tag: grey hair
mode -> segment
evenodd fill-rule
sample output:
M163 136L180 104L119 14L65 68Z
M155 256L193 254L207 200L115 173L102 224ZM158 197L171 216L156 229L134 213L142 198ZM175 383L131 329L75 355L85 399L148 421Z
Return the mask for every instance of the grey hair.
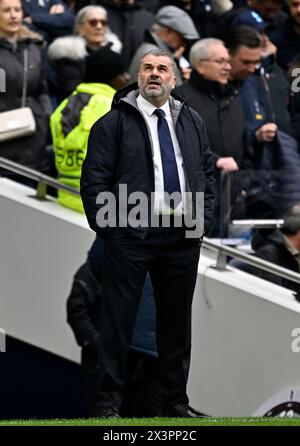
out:
M300 204L296 204L287 211L284 217L284 222L283 226L281 230L284 234L291 235L296 234L300 229Z
M77 34L78 29L78 25L84 23L86 17L89 11L94 10L96 10L104 14L105 18L107 18L107 13L106 9L101 6L97 5L89 5L79 10L75 18L74 27L74 34Z
M174 74L176 75L177 71L177 68L175 60L172 54L169 53L165 51L158 49L154 49L147 52L141 57L139 67L139 71L145 57L149 55L152 55L156 57L168 57L170 60L171 61Z
M189 54L189 59L192 67L195 68L198 61L202 60L209 59L209 57L208 50L210 46L215 45L221 45L225 48L225 45L223 41L219 39L213 38L205 38L196 42L191 48Z

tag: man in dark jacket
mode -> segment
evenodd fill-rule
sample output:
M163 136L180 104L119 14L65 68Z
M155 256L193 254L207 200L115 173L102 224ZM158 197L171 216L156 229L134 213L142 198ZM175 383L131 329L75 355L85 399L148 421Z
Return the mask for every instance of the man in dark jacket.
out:
M249 132L252 144L257 145L273 141L275 137L278 126L284 131L291 130L287 106L288 83L284 77L278 77L282 73L278 73L275 65L268 59L266 62L262 57L262 41L259 32L251 27L243 25L235 28L228 32L225 42L230 54L232 67L231 74L231 79L236 85L240 87L240 93L243 101L247 127ZM273 80L277 76L277 83Z
M252 28L253 40L254 42L254 33L257 32L257 39L260 38L261 60L261 66L256 68L253 73L251 70L241 86L241 94L245 107L245 112L248 127L253 143L255 139L260 140L264 132L264 126L268 127L272 123L277 125L279 129L287 133L291 134L291 125L290 118L287 106L289 99L289 83L284 72L276 63L276 48L270 41L265 32L268 24L256 13L250 11L238 16L236 20L236 32L234 25L232 34L234 41L239 34L239 29L244 35L244 43ZM237 79L239 73L233 68L233 75ZM233 55L233 61L236 61L236 55ZM240 46L244 46L242 41ZM255 47L251 50L255 51Z
M213 161L204 125L200 116L170 94L175 85L176 80L174 59L169 54L156 50L148 53L142 58L139 72L138 85L134 84L118 92L115 97L112 110L98 121L92 128L89 140L87 156L83 165L81 181L81 193L86 214L90 225L105 241L103 297L100 325L100 349L98 407L99 417L114 418L118 417L125 377L125 364L143 284L148 270L153 284L157 316L157 344L160 364L163 416L198 417L199 413L189 407L186 387L189 369L191 344L191 305L196 281L200 247L201 231L186 231L188 224L186 217L199 215L192 221L196 226L203 218L205 232L211 226L213 217L214 187Z
M218 180L217 197L215 210L214 229L210 232L210 236L224 236L223 220L221 204L221 196L225 197L224 185L221 179L221 173L226 174L237 171L244 166L245 155L249 153L247 132L242 103L239 97L237 88L232 84L228 82L231 68L229 54L222 41L217 39L208 38L201 40L193 45L190 52L190 59L193 69L189 81L175 90L191 106L199 113L204 120L212 150L217 171L220 175L216 176Z
M235 171L242 167L243 161L247 148L247 133L242 103L238 95L238 90L233 85L229 83L230 69L231 69L228 51L221 40L210 38L201 40L193 45L190 52L190 61L193 69L189 81L181 86L177 87L175 91L180 96L187 101L190 106L200 114L204 121L208 135L217 168L222 171L227 172Z

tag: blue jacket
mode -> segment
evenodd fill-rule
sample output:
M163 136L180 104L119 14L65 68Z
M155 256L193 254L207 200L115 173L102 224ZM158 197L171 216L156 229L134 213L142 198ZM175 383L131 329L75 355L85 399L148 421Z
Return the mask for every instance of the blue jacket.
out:
M288 109L289 83L285 75L282 70L273 60L268 58L261 69L244 81L240 88L240 92L243 103L247 126L251 141L253 144L256 142L255 131L264 124L268 122L274 122L278 125L279 129L287 133L291 134L291 124ZM265 85L266 85L270 93L267 93ZM271 98L271 105L269 98Z

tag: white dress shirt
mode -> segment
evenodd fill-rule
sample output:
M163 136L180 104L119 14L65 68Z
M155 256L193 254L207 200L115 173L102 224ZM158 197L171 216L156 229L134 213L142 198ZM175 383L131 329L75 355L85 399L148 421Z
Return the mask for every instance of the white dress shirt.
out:
M161 108L165 113L165 118L168 124L174 148L176 161L178 172L182 195L182 201L174 210L167 206L164 200L164 184L162 163L160 147L157 126L158 117L153 113L157 108L144 98L140 94L137 98L137 104L139 109L142 113L144 118L148 125L151 135L153 150L152 156L154 169L155 186L154 209L154 214L162 214L166 215L171 213L180 214L184 214L184 193L186 190L185 178L183 166L183 159L176 134L170 110L169 101L166 102Z

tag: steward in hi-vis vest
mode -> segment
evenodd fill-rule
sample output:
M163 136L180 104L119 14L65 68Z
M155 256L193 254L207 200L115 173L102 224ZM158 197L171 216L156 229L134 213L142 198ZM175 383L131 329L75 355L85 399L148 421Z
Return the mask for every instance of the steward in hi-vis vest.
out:
M113 97L117 89L125 85L129 79L120 55L114 52L107 47L103 47L93 52L86 60L86 83L79 84L71 96L64 100L52 114L50 120L50 124L55 157L55 162L60 182L80 190L81 167L86 155L88 138L91 128L96 121L110 110ZM83 213L82 202L80 196L59 189L58 196L58 203Z

